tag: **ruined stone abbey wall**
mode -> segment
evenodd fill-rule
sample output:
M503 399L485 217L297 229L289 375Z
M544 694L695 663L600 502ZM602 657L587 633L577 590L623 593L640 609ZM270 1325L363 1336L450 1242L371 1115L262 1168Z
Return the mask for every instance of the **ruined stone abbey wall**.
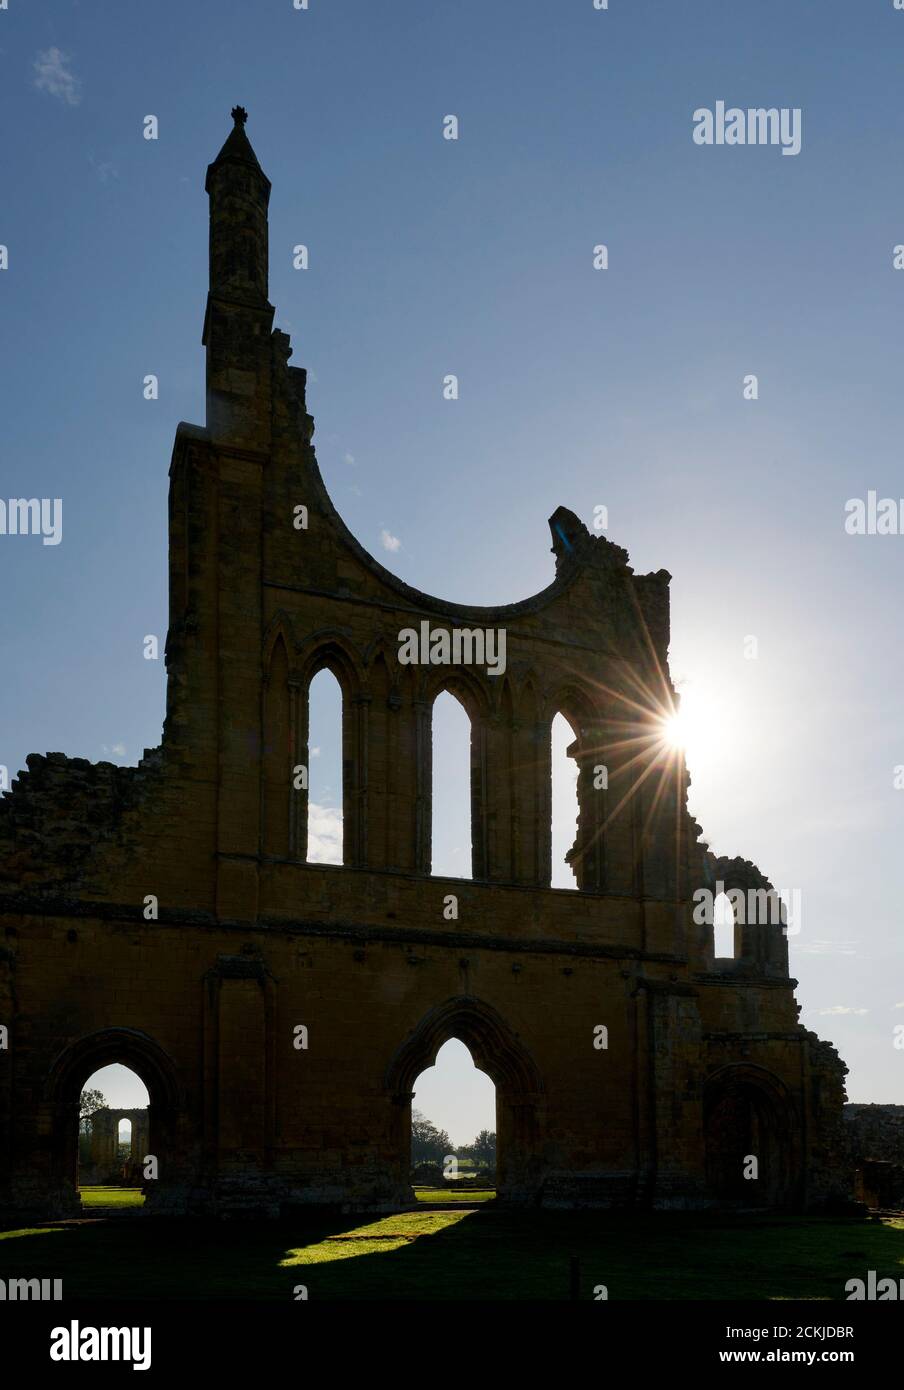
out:
M500 1195L511 1201L574 1204L819 1203L844 1188L834 1157L846 1071L832 1049L799 1026L782 925L744 925L734 960L715 960L712 925L695 921L694 892L717 882L768 891L770 884L745 860L716 860L686 809L687 772L661 732L675 699L668 671L669 574L634 575L625 552L562 507L549 519L556 578L540 595L500 609L449 604L404 585L363 550L335 513L316 466L304 371L287 365L291 349L267 299L267 182L239 119L206 179L211 211L211 276L206 317L208 423L178 426L170 473L170 595L167 710L162 743L132 769L51 755L31 758L0 807L0 1023L9 1023L10 1049L0 1053L0 1206L18 1211L76 1211L77 1094L91 1072L113 1060L133 1067L151 1093L149 1146L161 1176L148 1184L148 1211L277 1211L301 1202L387 1209L407 1199L410 1102L416 1077L451 1035L461 1039L497 1085ZM472 881L431 876L431 710L440 690L457 694L471 719ZM342 687L344 864L307 863L308 687L325 666ZM561 711L574 729L580 815L571 860L578 891L551 889L550 723ZM399 633L425 624L430 632L505 632L505 670L493 675L481 664L404 664ZM761 1162L757 1182L738 1181L748 1152Z

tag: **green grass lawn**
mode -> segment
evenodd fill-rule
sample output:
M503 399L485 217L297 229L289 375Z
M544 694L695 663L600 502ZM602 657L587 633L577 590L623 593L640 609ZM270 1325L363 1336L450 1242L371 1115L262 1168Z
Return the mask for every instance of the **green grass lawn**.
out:
M442 1188L414 1185L414 1191L417 1202L436 1204L450 1203L475 1205L494 1199L496 1195L495 1189L461 1188Z
M592 1300L595 1284L606 1284L610 1299L845 1299L845 1282L874 1268L882 1278L904 1276L904 1221L858 1218L704 1217L699 1215L521 1211L499 1208L435 1211L425 1208L390 1216L331 1216L314 1212L285 1222L148 1219L127 1213L105 1219L0 1231L0 1278L62 1277L64 1297L217 1298L292 1299L296 1284L305 1284L309 1299L558 1300L568 1298L569 1257L579 1257L581 1297Z
M83 1208L137 1208L142 1206L145 1200L142 1189L135 1187L97 1186L83 1186L79 1188Z

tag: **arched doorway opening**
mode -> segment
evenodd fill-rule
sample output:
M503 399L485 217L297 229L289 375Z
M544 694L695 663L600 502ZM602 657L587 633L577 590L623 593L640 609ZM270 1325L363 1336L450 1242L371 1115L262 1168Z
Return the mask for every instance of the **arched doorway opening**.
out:
M411 1179L418 1201L441 1201L473 1191L475 1201L486 1201L496 1193L496 1088L490 1077L476 1067L466 1045L453 1036L439 1048L434 1064L415 1078L411 1117Z
M488 1076L496 1087L496 1188L499 1201L514 1204L528 1203L537 1199L542 1181L542 1151L544 1140L543 1086L536 1064L522 1041L491 1006L469 997L451 998L425 1015L396 1052L385 1073L385 1085L392 1107L397 1187L400 1202L413 1200L410 1177L412 1099L417 1078L435 1063L440 1048L452 1038L466 1046L476 1068Z
M761 1068L744 1065L725 1067L708 1080L704 1092L704 1122L707 1195L712 1204L739 1207L789 1207L799 1199L799 1145L793 1103L781 1081Z
M106 1206L122 1211L144 1204L142 1186L146 1158L149 1152L148 1117L149 1096L147 1088L135 1071L118 1064L112 1064L92 1073L81 1090L79 1104L78 1189L83 1206Z
M53 1064L46 1085L46 1098L52 1109L52 1205L59 1214L78 1213L81 1209L79 1173L80 1152L90 1155L92 1130L97 1136L96 1158L113 1166L91 1175L115 1174L119 1158L119 1121L127 1117L132 1123L128 1176L137 1182L138 1162L134 1162L136 1145L144 1151L140 1157L141 1186L147 1206L164 1206L179 1172L178 1120L182 1107L174 1066L168 1057L151 1038L137 1030L116 1028L86 1035L65 1049ZM110 1099L96 1081L108 1083L111 1076L118 1088L128 1087L126 1099L147 1099L145 1106L100 1105L97 1098ZM83 1105L83 1095L94 1091L94 1099ZM88 1133L88 1145L84 1144L83 1129ZM85 1118L95 1121L85 1126Z

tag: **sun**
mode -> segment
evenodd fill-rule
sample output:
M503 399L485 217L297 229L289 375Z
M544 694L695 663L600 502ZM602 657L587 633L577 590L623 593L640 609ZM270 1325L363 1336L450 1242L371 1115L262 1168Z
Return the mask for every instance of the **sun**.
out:
M689 759L699 763L707 762L718 755L720 749L724 751L729 735L728 721L725 712L713 697L700 688L689 683L681 688L679 707L668 712L661 721L661 744L672 752L685 754Z
M689 732L683 712L679 710L672 715L665 718L662 723L663 740L668 748L678 751L683 751L686 747Z

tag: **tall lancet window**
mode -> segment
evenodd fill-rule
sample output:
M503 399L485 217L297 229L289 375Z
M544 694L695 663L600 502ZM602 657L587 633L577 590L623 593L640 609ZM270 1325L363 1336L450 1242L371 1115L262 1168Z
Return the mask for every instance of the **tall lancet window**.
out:
M576 760L568 755L568 748L575 740L575 732L563 714L559 713L553 719L551 729L551 758L552 780L551 803L552 811L551 834L552 860L551 886L555 888L577 889L576 875L566 857L576 842L579 808L577 784L579 770Z
M432 717L432 874L467 879L472 878L471 809L471 722L462 704L452 693L443 690L434 701Z
M331 671L323 669L314 676L309 687L309 713L308 758L309 769L307 862L338 864L343 863L343 715L341 686Z
M736 920L733 905L726 893L722 892L715 897L713 905L714 956L716 960L734 960L736 956Z

